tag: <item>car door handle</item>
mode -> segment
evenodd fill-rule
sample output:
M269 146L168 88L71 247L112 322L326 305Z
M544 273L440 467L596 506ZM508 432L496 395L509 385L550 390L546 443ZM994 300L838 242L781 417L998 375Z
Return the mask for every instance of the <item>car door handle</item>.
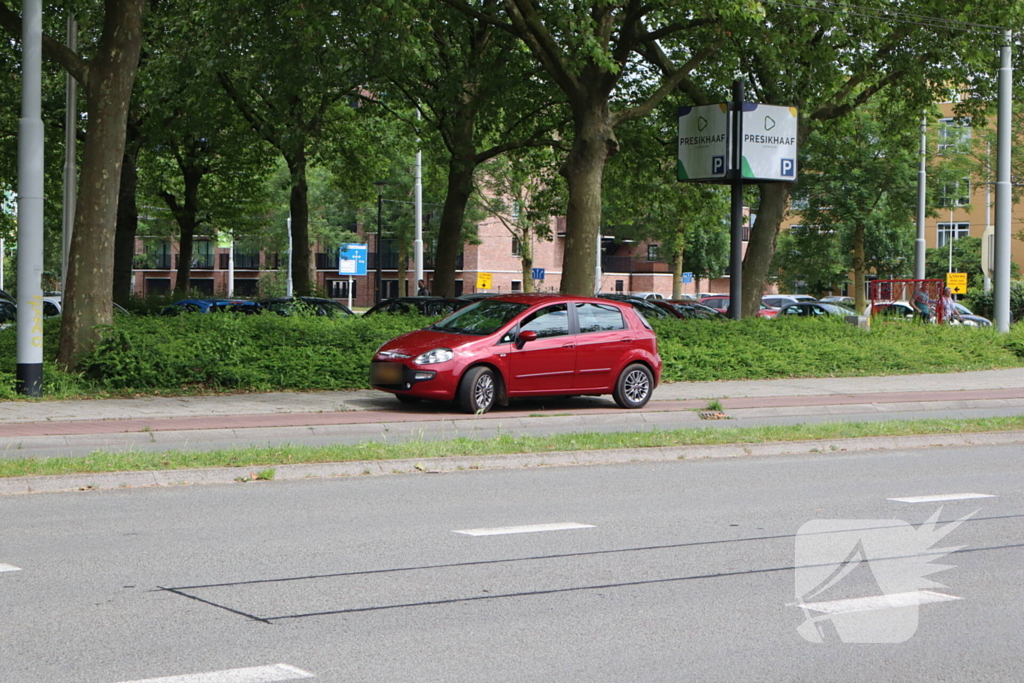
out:
M576 347L576 343L569 343L562 345L562 348L574 348Z
M633 338L632 338L626 337L628 338L622 338L616 341L623 342L632 342L633 340Z

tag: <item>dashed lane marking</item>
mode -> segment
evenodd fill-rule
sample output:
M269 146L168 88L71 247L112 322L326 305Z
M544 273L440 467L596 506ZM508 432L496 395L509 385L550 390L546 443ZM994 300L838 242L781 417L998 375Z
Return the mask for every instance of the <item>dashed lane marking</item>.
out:
M859 598L845 599L823 602L801 603L796 606L809 610L829 614L839 614L884 609L901 608L963 599L959 597L931 591L912 591L910 592L880 595Z
M594 528L594 525L574 523L550 523L548 524L541 524L517 526L455 530L454 533L475 536L485 536L526 533Z
M944 494L909 497L896 497L886 499L894 502L917 503L926 503L952 501L998 497L992 494L970 493L959 493L955 494Z
M280 663L272 665L233 669L218 671L121 682L124 683L274 683L301 679L314 678L313 674L289 665Z

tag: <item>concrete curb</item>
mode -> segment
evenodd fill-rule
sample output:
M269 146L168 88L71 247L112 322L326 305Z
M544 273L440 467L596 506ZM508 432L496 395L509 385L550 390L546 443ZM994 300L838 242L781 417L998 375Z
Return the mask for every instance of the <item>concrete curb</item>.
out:
M176 470L18 477L0 480L0 495L53 492L110 490L129 488L235 483L241 479L247 481L262 469L275 469L275 481L406 473L440 473L466 470L653 462L696 459L803 455L855 451L910 449L949 446L987 445L1024 443L1024 431L872 437L826 440L604 450L590 451L563 451L543 453L340 462L331 463L254 466L250 467L186 469Z

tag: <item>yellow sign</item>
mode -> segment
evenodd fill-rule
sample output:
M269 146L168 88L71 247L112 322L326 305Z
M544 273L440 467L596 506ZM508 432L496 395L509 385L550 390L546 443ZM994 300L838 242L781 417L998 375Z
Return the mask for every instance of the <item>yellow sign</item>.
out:
M946 286L950 288L953 294L965 294L967 290L967 273L946 273Z
M489 290L492 285L492 274L480 272L477 277L477 281L476 288L478 289Z

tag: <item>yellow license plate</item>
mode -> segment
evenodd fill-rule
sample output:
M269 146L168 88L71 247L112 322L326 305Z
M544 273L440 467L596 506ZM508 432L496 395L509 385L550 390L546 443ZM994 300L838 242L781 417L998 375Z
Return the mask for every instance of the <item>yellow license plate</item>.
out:
M371 364L371 383L379 385L394 385L401 384L403 380L403 367L401 364L384 362L376 362Z

